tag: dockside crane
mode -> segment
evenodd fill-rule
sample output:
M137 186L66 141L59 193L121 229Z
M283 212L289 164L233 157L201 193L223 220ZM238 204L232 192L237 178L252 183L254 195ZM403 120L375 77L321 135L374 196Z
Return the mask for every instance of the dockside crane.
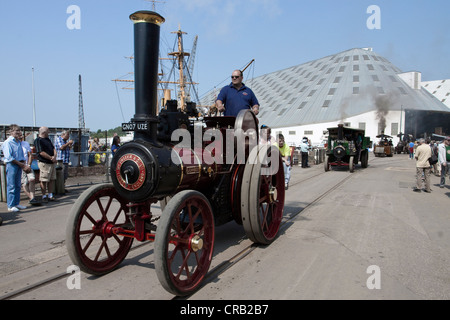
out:
M83 105L82 86L82 78L80 74L79 76L79 116L78 123L80 131L81 132L85 132L85 128L84 109Z
M191 96L191 89L195 87L193 87L193 83L192 78L194 70L196 53L197 48L198 36L199 35L195 36L191 52L191 55L188 62L188 78L186 82L188 83L186 92L187 90L188 97L190 100ZM199 101L197 93L194 88L194 95L195 94L196 96L196 102L199 103Z

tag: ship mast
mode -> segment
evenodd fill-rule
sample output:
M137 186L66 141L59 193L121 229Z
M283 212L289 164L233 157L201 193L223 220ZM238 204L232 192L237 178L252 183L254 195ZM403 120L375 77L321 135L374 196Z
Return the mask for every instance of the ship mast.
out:
M180 97L180 106L183 112L186 108L186 94L185 90L186 88L186 84L184 76L184 57L188 57L191 54L184 52L182 38L182 34L188 34L182 31L180 25L178 31L174 32L171 33L176 34L177 34L178 42L178 52L175 52L169 53L169 56L174 56L176 60L178 60L179 77Z
M152 11L155 12L156 12L156 3L166 3L164 2L153 0L145 0L148 2L152 2Z
M183 36L186 32L181 31L181 27L180 25L177 31L171 33L177 35L177 47L178 51L167 54L171 57L169 58L160 58L160 60L170 60L174 62L173 70L176 66L178 67L179 79L176 81L158 81L159 84L174 84L179 86L179 91L178 96L179 106L182 111L186 111L187 107L187 103L189 99L188 94L189 86L197 85L198 83L192 81L191 77L190 73L192 73L193 65L189 66L185 61L185 57L189 57L192 55L189 53L184 51L183 42ZM170 100L170 89L164 89L164 101ZM134 83L134 80L115 79L111 81L118 82L125 82ZM196 41L194 41L194 49L196 45ZM125 89L134 89L132 88L122 88ZM186 81L186 79L191 80L191 81ZM129 58L133 60L133 57ZM189 67L192 70L188 70ZM186 76L187 73L188 79Z

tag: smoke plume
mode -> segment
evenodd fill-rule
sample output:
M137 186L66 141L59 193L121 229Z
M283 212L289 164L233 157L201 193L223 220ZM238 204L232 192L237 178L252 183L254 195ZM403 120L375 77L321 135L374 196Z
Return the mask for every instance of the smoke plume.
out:
M386 117L388 114L390 109L392 109L395 105L397 98L396 94L395 96L391 91L391 93L382 95L381 94L375 95L373 96L376 108L376 118L379 122L379 128L383 133L386 127Z

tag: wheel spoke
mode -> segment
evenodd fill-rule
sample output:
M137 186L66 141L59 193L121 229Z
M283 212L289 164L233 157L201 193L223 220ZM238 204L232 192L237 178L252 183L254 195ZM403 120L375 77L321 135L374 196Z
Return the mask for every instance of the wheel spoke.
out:
M119 245L122 245L123 241L124 240L119 239L119 237L115 234L113 234L113 238L116 240Z
M186 233L187 233L187 230L190 229L190 232L193 233L194 231L193 223L192 210L192 205L190 202L187 206L189 215L189 224L185 231L183 232Z
M96 236L96 234L93 234L91 238L89 240L85 246L82 250L83 253L85 254L88 249L92 243Z
M175 247L172 252L167 252L167 256L166 258L169 266L171 266L173 261L174 261L175 256L178 250L178 246L175 246ZM170 270L170 267L169 268Z
M106 213L100 200L102 199L98 198L96 200L98 207L99 208L102 215L102 220L105 221L106 221Z
M105 244L104 246L106 254L107 252L108 259L111 259L112 257L112 255L108 246L108 240L109 239L105 238Z
M96 220L88 213L90 212L85 211L83 215L84 216L94 225L96 224Z
M260 208L262 220L261 218L261 228L263 231L268 229L267 217L269 210L269 206L270 205L266 204L267 205L261 204Z
M179 269L179 272L176 277L178 279L180 279L181 276L184 269L185 270L187 279L189 280L191 278L189 269L188 260L191 254L191 251L188 251L188 254L186 255L184 250L181 250L183 261Z
M121 215L122 212L126 213L125 212L122 207L120 207L117 212L113 220L112 221L113 224L116 225L118 220Z
M79 235L86 235L90 234L99 235L101 234L101 230L94 229L92 230L87 230L81 231L80 230Z
M101 245L97 253L97 254L94 259L94 262L97 262L100 256L101 252L102 252L107 240L106 238L105 239L104 237Z

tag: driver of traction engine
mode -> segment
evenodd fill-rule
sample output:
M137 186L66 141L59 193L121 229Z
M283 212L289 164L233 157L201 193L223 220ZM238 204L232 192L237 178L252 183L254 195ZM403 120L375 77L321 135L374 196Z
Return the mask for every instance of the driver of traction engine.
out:
M232 83L222 88L217 98L216 102L216 106L219 112L224 112L224 116L232 116L236 117L242 109L248 109L252 111L255 115L259 115L259 103L255 95L251 89L246 86L243 82L243 72L239 70L234 70L231 77Z

